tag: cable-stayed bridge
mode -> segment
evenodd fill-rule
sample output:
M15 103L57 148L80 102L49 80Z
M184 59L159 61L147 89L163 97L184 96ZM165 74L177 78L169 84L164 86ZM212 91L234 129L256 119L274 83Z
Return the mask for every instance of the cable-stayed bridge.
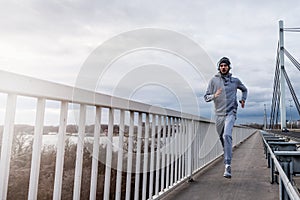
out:
M285 55L289 59L292 64L300 71L300 64L289 52L284 46L284 32L300 32L300 28L283 28L283 21L280 21L279 26L279 39L277 51L276 62L275 73L273 87L273 93L271 109L270 118L269 128L271 129L275 128L278 124L279 118L280 113L280 123L281 129L287 130L286 121L286 97L285 92L286 94L285 83L287 85L292 97L292 99L295 105L300 117L300 106L296 91L295 91L291 81L285 69Z

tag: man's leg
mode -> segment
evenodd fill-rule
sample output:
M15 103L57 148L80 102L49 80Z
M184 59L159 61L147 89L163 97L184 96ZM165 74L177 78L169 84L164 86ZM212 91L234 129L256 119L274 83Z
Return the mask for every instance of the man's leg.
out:
M224 149L224 141L223 136L224 130L225 116L216 116L216 130L219 136L223 149Z
M225 159L224 160L224 164L230 165L231 164L232 154L232 132L234 124L236 119L236 115L233 113L227 115L225 120L224 131L223 137L224 141L224 155Z
M225 171L223 176L226 178L231 178L231 169L232 151L232 131L234 123L236 119L236 117L235 113L233 113L227 115L225 121L223 139L224 137L224 157Z

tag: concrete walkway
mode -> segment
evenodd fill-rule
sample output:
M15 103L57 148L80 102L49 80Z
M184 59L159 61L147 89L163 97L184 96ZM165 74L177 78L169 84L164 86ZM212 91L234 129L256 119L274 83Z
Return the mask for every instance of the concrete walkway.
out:
M234 150L232 164L232 179L227 179L223 177L224 167L222 158L220 159L207 169L202 171L193 177L196 182L189 183L185 183L181 186L173 191L164 198L164 200L197 200L201 199L214 200L270 200L279 199L279 188L277 184L270 184L269 179L269 168L267 168L267 162L263 150L263 146L260 134L257 132Z

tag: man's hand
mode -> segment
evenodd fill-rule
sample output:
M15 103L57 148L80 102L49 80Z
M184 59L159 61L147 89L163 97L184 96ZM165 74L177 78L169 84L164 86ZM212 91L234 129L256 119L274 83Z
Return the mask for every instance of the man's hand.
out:
M216 97L220 96L221 92L222 92L222 88L219 88L214 95L214 98L218 98Z
M238 101L240 102L242 108L246 107L245 106L245 101L243 100Z

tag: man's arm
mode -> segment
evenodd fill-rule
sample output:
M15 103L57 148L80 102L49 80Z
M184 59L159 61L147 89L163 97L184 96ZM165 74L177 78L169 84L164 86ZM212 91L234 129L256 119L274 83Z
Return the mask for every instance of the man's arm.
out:
M245 85L239 80L238 90L239 88L242 92L242 97L240 101L239 102L241 103L241 107L244 108L246 99L247 99L248 91Z
M222 91L222 90L220 87L214 94L212 83L212 82L211 80L208 86L207 90L204 96L205 101L208 102L212 101L213 100L219 96L220 96L220 95Z

